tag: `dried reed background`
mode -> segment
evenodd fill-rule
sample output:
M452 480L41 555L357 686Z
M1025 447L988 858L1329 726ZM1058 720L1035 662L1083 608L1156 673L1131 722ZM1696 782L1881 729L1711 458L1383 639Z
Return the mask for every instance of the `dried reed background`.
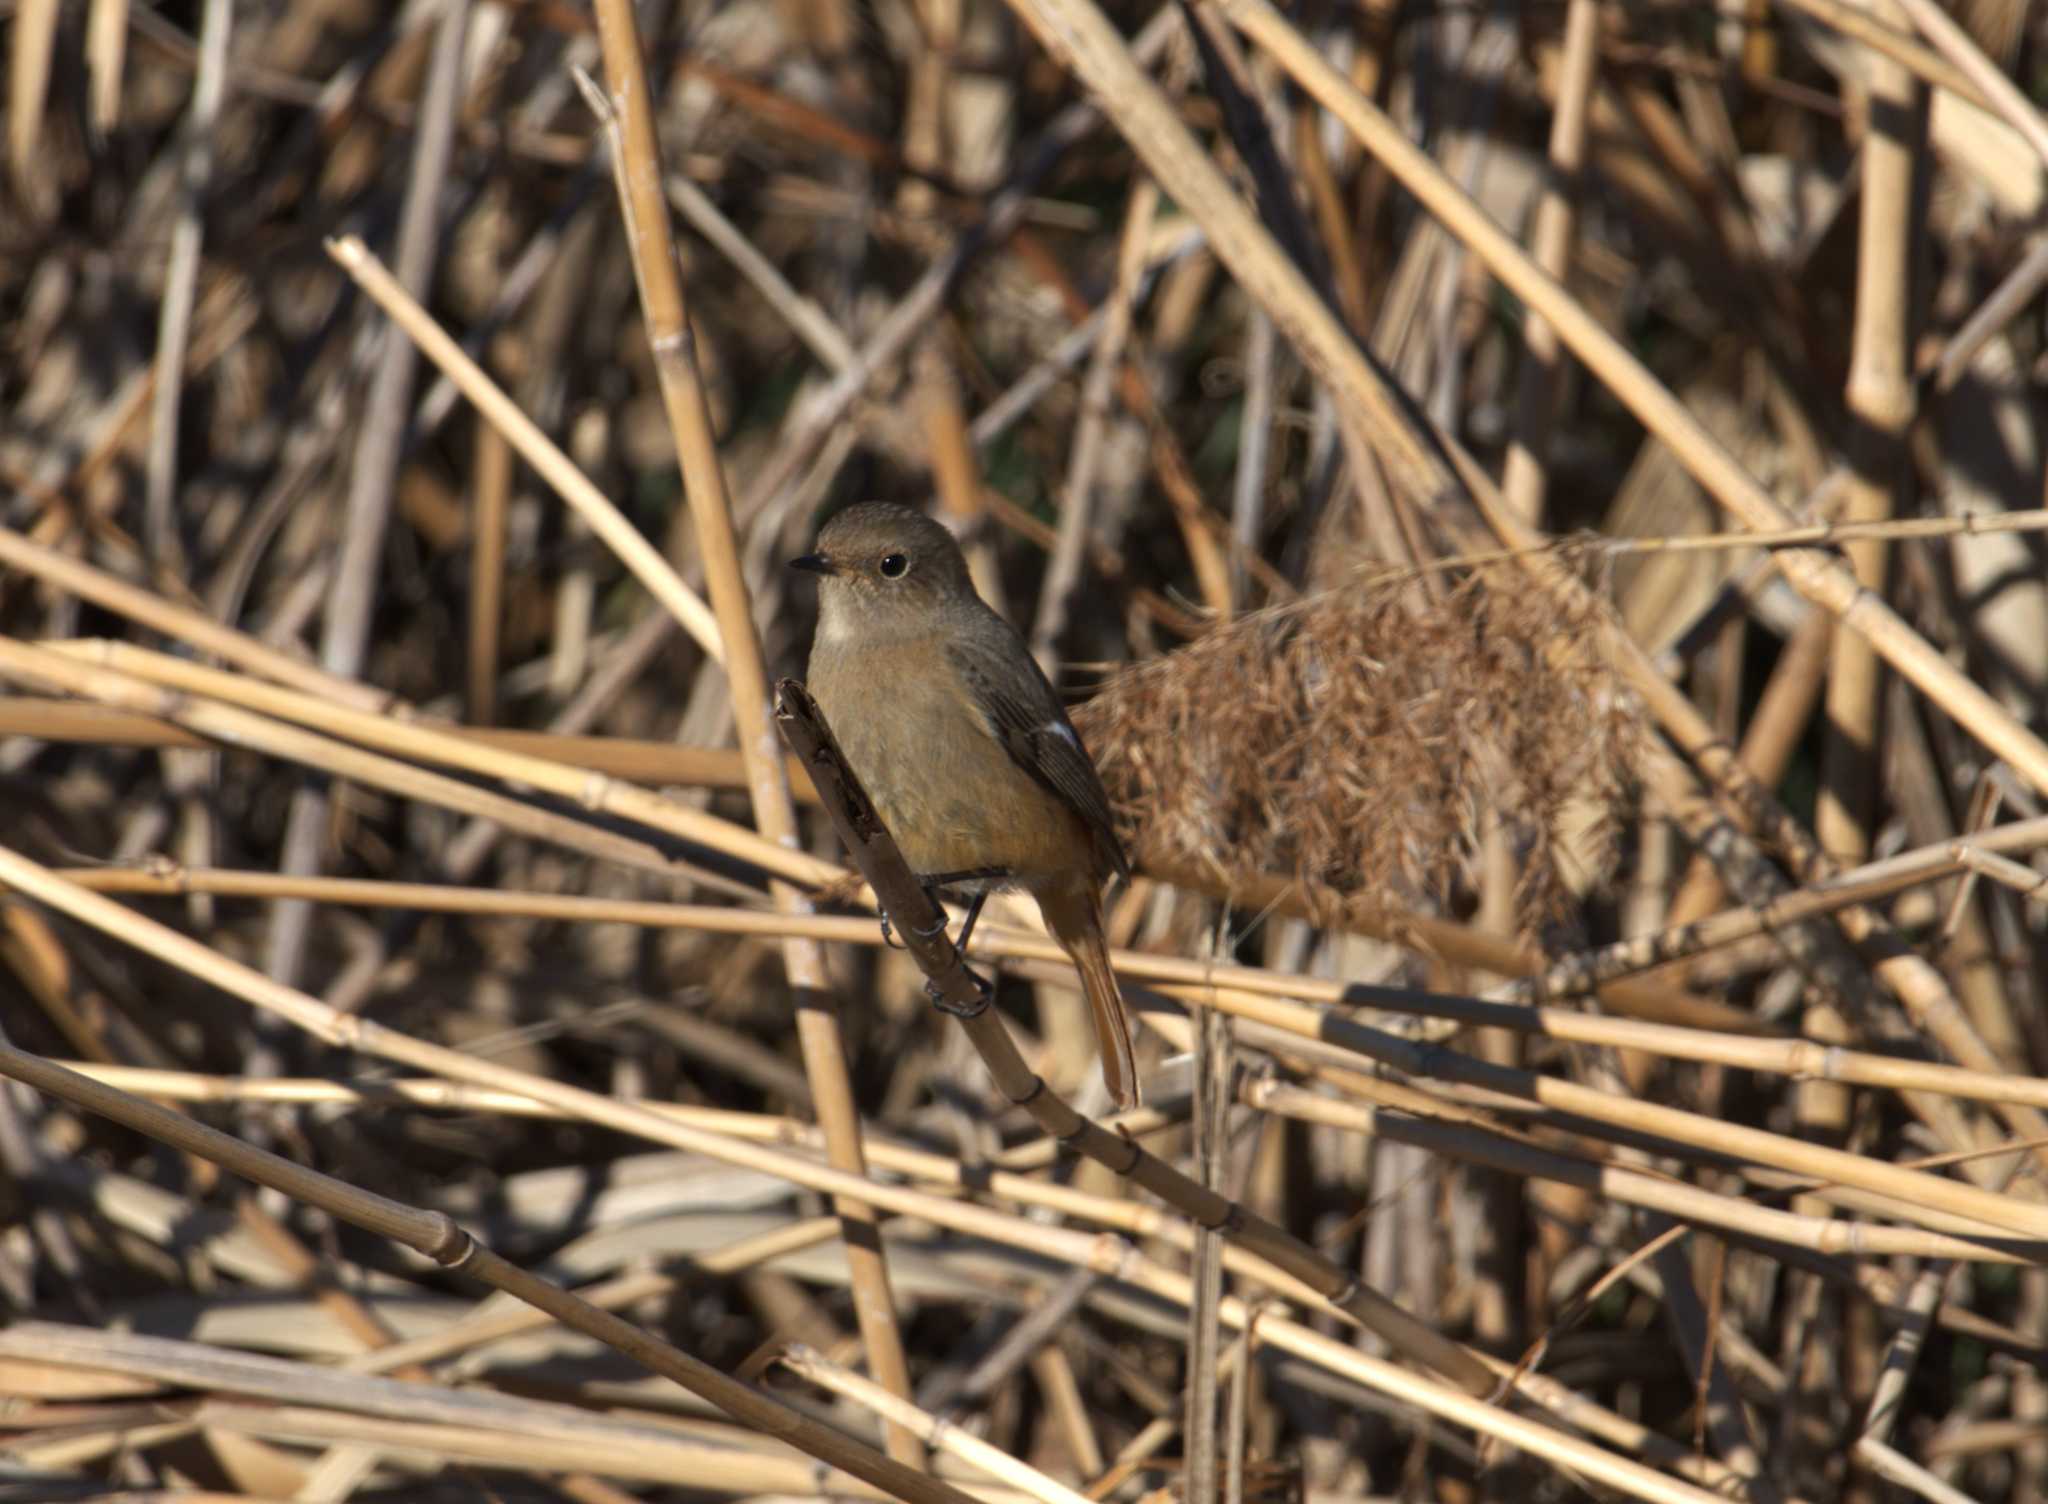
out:
M1401 7L1384 0L1282 16L1257 0L1097 12L1086 0L690 5L568 4L21 0L11 9L0 267L4 824L0 1044L56 1058L359 1187L451 1214L501 1252L984 1499L2048 1498L2047 573L2043 563L2048 24L2016 0ZM873 1492L727 1420L588 1339L209 1164L10 1083L0 1088L0 1499L760 1500ZM1145 869L1112 916L1154 1071L1143 1142L1308 1242L1515 1381L1480 1400L1397 1366L1299 1283L1045 1143L878 940L764 718L767 678L800 669L811 607L779 567L834 505L874 494L931 504L964 528L978 578L1075 694ZM1004 913L975 943L1030 1058L1085 1109L1102 1099L1059 953Z

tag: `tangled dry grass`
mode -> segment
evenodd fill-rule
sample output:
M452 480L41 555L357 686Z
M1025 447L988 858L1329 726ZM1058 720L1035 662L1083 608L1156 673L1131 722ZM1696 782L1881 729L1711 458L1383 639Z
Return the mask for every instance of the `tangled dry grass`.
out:
M1142 861L1212 872L1220 885L1287 874L1329 915L1349 902L1459 912L1479 889L1482 841L1496 830L1512 849L1524 922L1538 927L1609 872L1614 834L1629 805L1641 709L1625 685L1597 658L1568 648L1590 629L1508 563L1465 570L1433 590L1385 570L1359 570L1346 584L1221 625L1175 651L1115 673L1076 713Z

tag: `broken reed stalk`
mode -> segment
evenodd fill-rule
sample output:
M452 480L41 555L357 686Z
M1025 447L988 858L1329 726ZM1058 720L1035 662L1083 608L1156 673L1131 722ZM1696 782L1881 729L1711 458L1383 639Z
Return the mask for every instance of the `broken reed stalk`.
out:
M785 679L777 687L777 723L808 769L835 828L915 961L930 979L933 1000L961 1023L1006 1100L1026 1109L1052 1138L1169 1203L1199 1226L1219 1233L1299 1279L1404 1355L1484 1397L1496 1387L1490 1371L1466 1349L1382 1297L1323 1254L1248 1209L1199 1184L1156 1156L1078 1113L1026 1065L1002 1020L989 1008L990 988L970 972L945 929L945 913L918 883L835 741L828 725L802 684Z
M726 659L727 687L756 825L764 838L780 846L797 847L801 835L782 759L771 732L768 677L733 518L732 503L697 362L686 293L669 222L653 97L631 0L596 0L595 13L604 62L605 92L584 90L608 137L623 223L658 381L680 464L687 502ZM792 934L781 941L783 965L799 1003L796 1020L799 1049L833 1167L865 1177L861 1124L834 990L818 942ZM871 1370L887 1391L908 1402L913 1390L875 1209L841 1198L835 1206L844 1224L856 1319ZM912 1467L923 1465L924 1449L915 1432L892 1418L885 1430L889 1455ZM813 911L809 894L787 881L770 880L771 899L779 912L801 916Z
M174 1112L12 1047L0 1046L0 1074L214 1163L258 1185L275 1189L359 1228L406 1246L454 1272L467 1274L530 1305L675 1382L733 1418L910 1504L974 1504L968 1495L893 1460L702 1362L622 1319L500 1257L466 1232L448 1214L425 1210L361 1189L280 1157Z

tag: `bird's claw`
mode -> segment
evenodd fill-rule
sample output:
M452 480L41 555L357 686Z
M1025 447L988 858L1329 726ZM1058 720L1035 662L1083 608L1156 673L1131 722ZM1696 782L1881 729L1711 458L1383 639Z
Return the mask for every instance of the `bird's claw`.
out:
M977 1016L989 1007L994 997L994 988L987 979L963 967L964 974L972 980L976 990L975 998L965 1001L957 1001L951 998L937 981L929 979L925 985L925 992L937 1010L959 1019L970 1019Z
M946 933L947 920L942 909L931 927L921 928L912 927L912 933L919 939L928 942ZM897 939L895 930L888 915L885 911L879 916L884 944L889 948L899 950L910 949Z

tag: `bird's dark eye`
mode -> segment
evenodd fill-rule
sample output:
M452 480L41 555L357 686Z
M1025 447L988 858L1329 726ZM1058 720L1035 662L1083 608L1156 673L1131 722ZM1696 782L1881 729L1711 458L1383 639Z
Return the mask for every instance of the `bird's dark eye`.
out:
M879 571L885 578L894 579L900 578L907 573L910 562L907 555L900 553L892 553L883 557L879 563Z

